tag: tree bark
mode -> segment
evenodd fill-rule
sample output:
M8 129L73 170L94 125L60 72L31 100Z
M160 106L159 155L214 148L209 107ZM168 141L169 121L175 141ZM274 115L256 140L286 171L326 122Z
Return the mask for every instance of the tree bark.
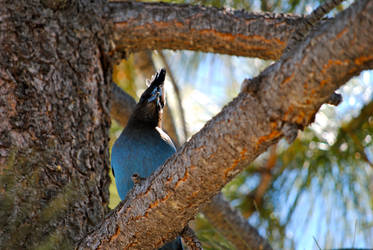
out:
M2 249L46 248L70 249L89 231L102 220L106 212L109 197L108 188L110 180L108 176L108 129L110 125L108 99L110 92L110 86L104 79L102 60L106 49L105 34L107 28L102 19L103 1L57 1L50 5L50 1L12 1L0 0L0 18L1 22L0 45L0 226L0 245Z
M191 5L159 3L125 2L111 2L108 14L115 24L114 39L117 48L129 51L136 51L158 49L189 50L218 53L240 56L258 57L264 59L275 59L280 57L291 35L301 23L303 17L290 14L248 13L242 10L233 10Z
M269 67L253 80L246 80L244 91L228 105L161 167L140 186L136 187L128 196L98 228L92 232L81 242L79 249L90 248L154 248L175 237L198 211L199 206L208 200L257 156L284 136L293 137L297 130L311 123L320 106L327 101L335 89L363 70L373 67L373 35L371 23L373 22L373 2L368 0L360 0L338 15L334 20L323 24L309 35L306 40L285 57Z

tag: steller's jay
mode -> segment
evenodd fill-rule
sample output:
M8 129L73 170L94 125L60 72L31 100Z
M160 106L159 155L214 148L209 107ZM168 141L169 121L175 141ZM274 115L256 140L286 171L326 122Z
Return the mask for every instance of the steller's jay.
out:
M142 178L146 178L165 162L166 159L176 152L175 147L168 135L161 129L161 123L162 113L165 102L165 97L163 85L166 73L165 69L161 69L153 78L149 87L145 90L135 108L126 126L112 148L111 160L111 164L118 192L121 200L125 199L128 192L133 186L135 181L136 182ZM180 237L164 245L161 250L174 250L183 249Z

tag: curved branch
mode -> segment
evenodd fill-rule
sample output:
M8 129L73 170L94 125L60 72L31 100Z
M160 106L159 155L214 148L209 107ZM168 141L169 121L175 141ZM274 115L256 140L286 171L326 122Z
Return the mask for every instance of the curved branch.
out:
M218 9L216 8L182 4L132 2L109 2L108 15L114 23L115 28L113 37L117 48L123 48L130 51L137 51L149 49L199 50L198 51L219 53L240 56L258 57L265 59L278 59L286 45L289 38L304 18L290 14L248 13L242 10Z
M112 117L116 120L122 125L128 124L127 123L127 122L131 114L135 107L136 103L135 99L128 94L124 91L116 84L112 82L111 85L112 85L111 98L111 108L110 113Z
M365 69L373 67L373 37L372 26L373 0L359 0L337 16L333 22L324 23L319 30L311 33L305 40L303 44L295 49L292 55L270 66L252 81L257 87L256 93L242 92L216 116L206 124L204 128L190 139L184 146L140 186L136 186L129 194L127 199L119 204L112 214L105 219L102 224L82 241L79 248L140 248L155 248L174 238L195 215L201 205L207 201L256 157L284 136L283 128L289 129L288 123L301 127L311 123L316 112L335 90L353 76Z
M205 205L202 209L204 214L212 225L217 228L223 235L225 237L234 244L237 249L254 249L271 250L272 248L266 240L260 236L257 230L249 224L247 222L237 210L232 209L221 193L220 193L210 200L212 201Z

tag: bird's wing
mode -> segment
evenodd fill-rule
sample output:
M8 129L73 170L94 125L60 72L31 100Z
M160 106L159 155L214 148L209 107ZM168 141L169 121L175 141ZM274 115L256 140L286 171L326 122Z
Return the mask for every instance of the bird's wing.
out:
M174 146L168 141L162 138L158 132L156 136L152 133L139 136L134 136L133 134L129 136L125 134L120 137L113 146L112 153L112 168L115 172L115 179L119 195L122 200L124 199L128 192L133 186L132 175L137 174L141 177L148 177L160 166L175 152Z

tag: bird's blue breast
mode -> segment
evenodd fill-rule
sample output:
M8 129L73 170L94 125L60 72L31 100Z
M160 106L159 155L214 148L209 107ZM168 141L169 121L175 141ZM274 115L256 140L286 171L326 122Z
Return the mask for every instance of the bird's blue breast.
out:
M125 198L128 192L134 186L131 176L136 173L141 177L148 177L172 155L176 151L174 146L168 136L163 131L158 128L149 129L131 128L126 128L122 133L115 143L112 149L111 164L114 171L116 184L119 195L122 200Z

